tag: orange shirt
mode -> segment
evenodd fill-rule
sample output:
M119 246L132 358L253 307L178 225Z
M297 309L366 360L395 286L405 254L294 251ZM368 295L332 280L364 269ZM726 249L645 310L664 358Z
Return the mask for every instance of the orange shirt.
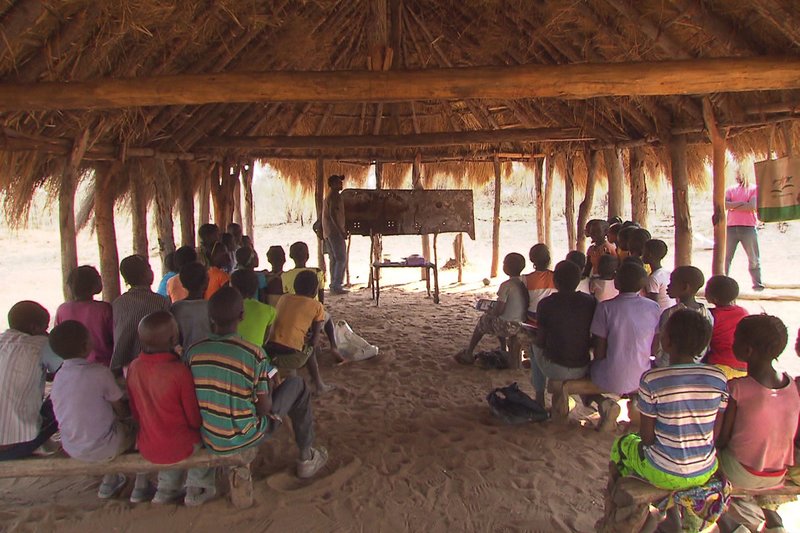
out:
M168 280L167 287L167 292L171 302L174 303L188 298L189 293L183 286L180 280L179 276L174 276Z
M208 300L216 291L228 284L230 276L222 270L216 267L210 267L208 271L209 284L204 295L204 299Z
M529 313L536 313L538 303L543 299L556 292L554 281L554 274L552 270L546 270L542 271L535 271L524 276L529 295Z

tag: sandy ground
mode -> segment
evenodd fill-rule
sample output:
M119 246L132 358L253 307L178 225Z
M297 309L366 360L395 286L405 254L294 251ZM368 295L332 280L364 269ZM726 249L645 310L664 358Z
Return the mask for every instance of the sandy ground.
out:
M472 308L477 298L492 296L500 279L485 288L481 281L488 273L491 231L488 212L482 207L477 214L478 240L466 244L470 265L460 286L453 271L441 271L442 304L436 305L426 298L416 270L404 270L384 275L381 305L376 309L363 285L367 274L368 239L353 238L352 277L357 289L349 296L328 298L333 317L346 319L359 334L380 347L380 356L370 361L336 367L327 357L323 361L323 374L341 389L314 402L318 441L331 451L331 461L320 478L311 483L297 481L292 475L296 452L286 431L265 446L255 468L256 507L237 512L222 498L194 511L180 506L130 505L126 499L102 503L94 497L98 479L84 478L4 480L0 484L0 531L219 531L221 526L249 531L591 531L602 510L608 452L613 436L599 434L577 419L589 412L576 413L568 427L546 423L514 427L503 426L491 417L484 397L491 389L516 381L531 394L528 371L486 371L454 365L449 357L465 345L479 314ZM0 243L8 252L0 258L0 310L23 298L37 299L53 312L61 300L57 232L47 228L0 234ZM772 225L761 234L766 282L794 283L799 225L791 223L784 234ZM504 217L501 252L524 252L536 241L531 208L507 206ZM271 244L313 239L308 225L258 226L256 246L261 253ZM765 311L779 315L789 324L791 342L800 323L798 304L745 300L741 303L753 312ZM419 251L419 237L386 237L385 252L395 259ZM82 232L79 245L81 262L96 263L97 251L91 235ZM563 219L554 220L554 257L560 259L567 251L562 239ZM778 364L794 374L800 373L800 360L788 348ZM452 235L442 235L438 246L440 265L452 255ZM733 273L744 287L749 287L744 256L739 252ZM699 208L695 213L695 231L710 236L706 213ZM129 230L123 222L118 229L121 256L130 252ZM698 245L694 261L707 272L711 253ZM657 236L670 237L671 221L659 220L652 228ZM791 504L783 510L790 530L800 530ZM768 290L765 294L798 295L790 290ZM494 347L487 338L482 347Z

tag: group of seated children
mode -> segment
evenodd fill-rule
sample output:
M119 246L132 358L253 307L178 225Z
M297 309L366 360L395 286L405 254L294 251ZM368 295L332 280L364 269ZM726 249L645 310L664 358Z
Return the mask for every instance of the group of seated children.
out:
M787 345L787 328L776 316L751 316L734 302L740 293L736 281L726 276L712 276L704 288L707 301L715 307L709 309L695 298L705 281L702 272L694 266L679 266L670 273L660 264L667 252L666 244L635 225L620 226L612 233L604 221L591 221L586 232L593 239L587 258L574 250L549 273L556 293L538 299L550 260L542 243L530 250L536 271L523 277L524 257L510 253L504 262L504 272L510 277L498 289L498 304L479 320L468 349L457 356L458 362L471 363L473 351L484 334L500 336L502 345L519 332L521 322L534 316L536 331L530 351L532 381L538 400L543 406L549 379L554 417L564 419L568 413L570 395L579 394L585 405L596 404L600 417L599 430L615 431L620 410L619 401L627 397L632 432L616 440L611 457L621 475L634 474L663 489L681 490L705 484L719 467L736 488L761 489L779 486L794 460L794 443L800 412L800 394L794 381L771 366ZM738 497L719 524L726 532L742 525L753 528L759 519L772 528L781 521L776 513ZM582 278L581 269L590 274L591 296L578 291ZM535 313L524 313L524 303L536 300ZM617 242L609 242L608 234L615 234ZM612 294L606 281L613 283Z
M275 307L259 301L259 275L246 265L234 270L209 296L208 288L215 271L197 260L199 256L192 247L180 248L172 258L180 273L166 280L168 294L181 296L173 301L151 290L154 275L146 258L135 255L121 260L120 273L130 289L110 304L92 299L103 290L100 276L94 267L79 266L68 279L74 299L58 307L54 329L47 335L51 315L42 306L29 300L16 304L9 312L9 329L0 335L0 384L5 392L0 402L0 461L49 452L55 432L61 431L61 446L70 457L89 462L106 462L136 447L145 459L157 465L171 465L189 457L203 445L212 453L231 454L252 449L277 429L288 414L300 452L298 475L311 478L326 461L327 451L313 447L313 432L309 398L312 390L320 394L335 388L322 380L316 357L321 332L330 319L322 303L321 272L304 266L309 252L302 242L291 247L297 266L287 273L285 292ZM165 467L159 474L155 496L145 475L137 475L130 501L164 503L182 496L183 472ZM215 495L214 470L192 468L186 476L185 504L198 505ZM126 483L124 475L107 475L97 494L102 498L114 497ZM306 367L314 388L307 387L296 371ZM45 379L55 374L50 397L45 399ZM279 370L285 379L279 386L273 378Z

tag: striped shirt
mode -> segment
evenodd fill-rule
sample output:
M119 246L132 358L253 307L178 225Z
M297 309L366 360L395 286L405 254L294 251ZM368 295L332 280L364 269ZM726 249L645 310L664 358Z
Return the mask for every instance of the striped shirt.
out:
M528 310L530 316L535 317L539 301L556 292L554 281L554 273L550 270L544 270L542 271L535 271L524 276L524 280L529 294Z
M121 369L128 366L140 353L141 349L138 337L138 325L142 318L155 311L170 311L170 300L154 292L148 287L133 287L114 300L112 304L114 348L110 366L112 371Z
M713 330L714 322L714 318L709 309L701 303L697 303L698 307L695 309L691 308L680 302L662 311L660 316L658 329L659 333L656 338L656 348L654 354L655 360L654 364L658 367L664 367L669 366L669 356L663 349L661 345L660 338L661 333L665 330L666 324L671 316L677 311L686 309L695 311L704 317L709 322ZM708 351L710 344L703 349L700 355L694 360L699 362Z
M714 428L718 413L726 408L728 399L727 381L723 372L714 366L701 364L682 364L650 370L643 375L640 383L638 404L642 415L655 419L655 444L644 448L644 452L650 463L660 470L672 475L689 478L702 475L712 471L716 463L714 440Z
M201 435L206 446L217 454L231 454L256 444L261 440L267 427L267 418L257 416L255 403L257 394L270 394L269 379L277 373L262 348L242 340L237 334L221 336L213 335L208 339L193 345L187 355L193 377L202 420Z
M46 336L33 336L10 328L0 335L0 445L9 445L32 441L40 431L40 412L44 394L46 373L58 370L62 362L61 358L52 353L49 347Z

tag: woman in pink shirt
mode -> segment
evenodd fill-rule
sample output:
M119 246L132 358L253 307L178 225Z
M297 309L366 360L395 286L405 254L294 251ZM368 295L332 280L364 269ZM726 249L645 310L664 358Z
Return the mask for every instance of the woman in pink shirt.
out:
M748 365L748 376L729 381L728 386L730 395L721 430L717 438L720 466L725 475L736 489L764 490L781 486L788 467L794 465L794 442L800 416L800 393L796 384L788 375L778 373L773 367L773 362L786 347L788 336L786 327L779 318L767 315L754 315L743 318L739 323L734 334L733 351L736 358ZM733 531L741 524L755 531L759 530L761 523L766 520L767 529L782 527L780 516L773 510L760 508L755 497L748 496L732 498L730 509L718 523L722 532Z
M738 185L727 190L725 196L725 204L727 212L727 230L726 275L728 275L731 263L740 242L748 258L749 268L754 290L760 291L765 288L761 279L760 256L756 226L758 222L756 213L757 205L757 190L755 185L751 185L742 173L737 173L736 180Z
M113 331L112 308L109 303L92 299L102 291L102 283L100 275L94 267L86 265L79 267L72 271L68 279L68 284L72 293L73 301L67 302L60 305L56 312L55 319L55 326L67 320L76 320L85 326L90 332L92 348L86 360L109 366L113 350Z

